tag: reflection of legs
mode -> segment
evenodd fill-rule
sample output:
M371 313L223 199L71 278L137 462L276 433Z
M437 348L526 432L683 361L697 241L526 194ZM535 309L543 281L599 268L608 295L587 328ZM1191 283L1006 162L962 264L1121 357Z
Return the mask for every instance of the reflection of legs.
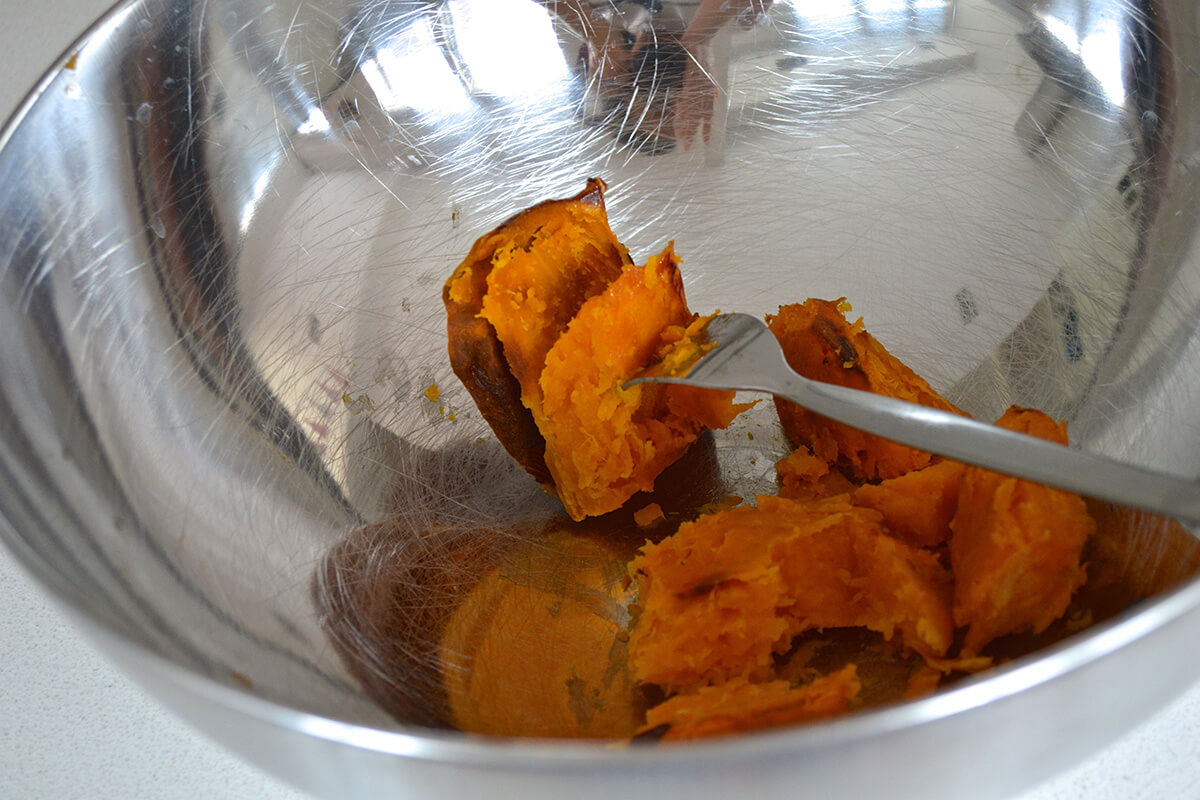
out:
M918 19L917 0L906 0L905 6L906 32L910 35L915 35L921 30Z
M1093 76L1081 59L1064 41L1039 22L1038 27L1018 37L1029 57L1042 69L1044 75L1034 96L1030 99L1015 126L1020 141L1031 155L1050 147L1072 108L1103 102L1103 97Z
M715 166L723 163L729 110L729 84L732 31L727 28L714 37L712 52L712 79L716 82L717 91L712 112L708 142L709 148L706 153L706 165Z
M870 34L874 32L872 22L869 14L865 6L864 0L853 0L854 17L856 17L860 31L865 34Z

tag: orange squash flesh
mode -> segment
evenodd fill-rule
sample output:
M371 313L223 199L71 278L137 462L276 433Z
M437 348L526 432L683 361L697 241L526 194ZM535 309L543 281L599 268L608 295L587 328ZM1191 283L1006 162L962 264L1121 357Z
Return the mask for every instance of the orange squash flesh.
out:
M505 245L493 254L480 316L491 323L504 347L505 357L522 390L523 401L536 413L540 396L539 381L547 354L587 300L601 293L621 275L621 267L630 263L627 253L616 241L598 241L578 234L582 231L609 232L602 207L572 202L557 213L532 213L526 224L537 226L526 237Z
M1085 543L1096 527L1083 499L1077 495L975 467L967 467L961 481L957 512L951 524L950 555L955 578L954 615L956 625L968 628L961 653L965 656L977 655L988 643L1003 635L1025 631L1040 632L1065 613L1072 594L1086 581L1086 570L1080 559ZM1064 444L1068 443L1065 428L1041 412L1013 407L996 423L1000 427Z
M583 192L571 198L544 202L516 215L478 240L442 289L447 312L449 361L497 437L518 463L545 485L550 479L544 460L545 442L529 410L541 403L537 383L546 352L587 298L604 290L631 260L608 226L603 197L605 183L591 178Z
M1081 497L954 462L873 436L776 400L780 422L796 450L778 462L779 497L759 496L756 505L711 510L655 544L647 543L628 566L634 584L614 584L633 625L563 605L552 595L483 582L462 608L452 617L442 642L442 664L464 667L448 670L444 687L458 727L505 735L618 736L639 726L639 685L657 687L667 698L647 711L639 729L670 740L720 735L832 716L874 701L874 663L860 651L836 664L813 661L806 676L788 675L782 666L815 641L836 640L839 634L877 636L910 664L923 663L899 690L907 696L934 690L946 673L982 670L1005 653L1005 642L980 655L990 642L1012 633L1040 633L1062 616L1087 575L1081 553L1095 526ZM481 238L444 287L452 365L507 450L578 520L614 511L645 490L709 428L725 428L744 407L733 404L733 394L654 384L625 385L640 372L680 373L704 351L703 320L688 309L673 247L636 266L608 227L601 180L592 180L579 196L533 206ZM810 378L962 413L845 314L848 303L812 299L780 308L768 321L793 369ZM512 636L526 629L488 622L518 618L540 629L566 618L561 648L574 647L566 663L553 651L534 658L548 682L528 683L520 673L533 641ZM1039 412L1011 408L997 425L1066 444L1065 428ZM631 517L633 525L655 526L667 518L653 502ZM532 713L522 691L551 698ZM579 579L590 584L600 578L584 570ZM488 699L499 686L505 702Z
M893 356L864 329L861 319L850 325L844 316L845 301L810 299L803 303L784 306L767 321L781 345L790 366L805 377L897 398L948 411L963 413L933 390L926 381ZM779 417L785 432L794 445L805 445L818 457L842 470L856 483L877 481L895 477L930 465L932 454L888 441L817 415L785 400L775 399Z
M643 732L665 728L662 740L678 740L727 735L776 726L817 720L843 714L850 710L861 689L855 665L849 666L798 688L783 680L757 683L736 679L718 686L700 688L693 694L676 696L649 710Z
M638 491L650 490L657 475L682 455L707 427L725 427L736 413L730 392L714 393L680 387L641 384L626 388L622 384L657 360L664 348L680 347L681 331L694 320L685 303L681 277L673 251L669 246L662 254L651 257L645 267L629 266L603 293L587 301L546 357L540 381L543 402L533 415L546 439L546 461L563 505L574 520L615 510Z
M687 308L677 262L670 247L643 267L634 265L608 225L603 199L604 183L594 178L579 196L535 205L479 239L444 287L452 366L508 452L562 502L575 521L617 509L636 492L651 489L656 477L683 454L707 427L725 427L743 407L732 405L732 393L710 393L678 387L622 387L625 382L663 356L680 363L698 354L699 321Z
M698 518L661 543L646 545L630 567L638 579L640 612L630 638L630 666L636 678L678 693L739 678L760 682L771 678L773 656L787 648L794 636L811 629L860 626L900 639L915 651L935 657L945 655L953 639L950 577L933 554L912 547L886 534L878 512L853 506L845 496L804 503L762 495L757 508L743 507Z
M853 502L857 505L875 509L883 515L884 524L894 535L917 547L935 547L945 542L950 536L950 525L958 506L959 485L965 466L960 462L945 460L879 483L864 485L853 490Z
M795 500L814 500L851 492L857 487L840 472L832 468L828 462L815 456L801 444L792 453L780 460L775 464L779 482L779 496Z

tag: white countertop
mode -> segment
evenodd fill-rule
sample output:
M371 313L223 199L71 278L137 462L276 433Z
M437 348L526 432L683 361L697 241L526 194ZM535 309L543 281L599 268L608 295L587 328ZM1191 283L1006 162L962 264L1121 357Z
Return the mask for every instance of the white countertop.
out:
M0 798L238 798L279 800L304 796L236 758L174 718L105 661L58 613L7 552L0 548ZM1132 800L1136 798L1200 798L1200 685L1148 721L1083 764L1018 800ZM6 117L45 68L109 5L108 0L0 0L4 23L0 28L0 115Z

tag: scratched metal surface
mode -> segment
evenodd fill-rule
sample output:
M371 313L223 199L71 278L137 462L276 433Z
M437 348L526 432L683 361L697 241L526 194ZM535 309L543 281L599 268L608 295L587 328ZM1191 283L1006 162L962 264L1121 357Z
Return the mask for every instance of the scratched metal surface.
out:
M1200 259L1196 254L1197 18L1191 3L1060 0L780 0L750 26L729 25L713 37L708 68L721 86L709 141L680 146L649 103L594 80L577 56L586 43L565 19L528 0L149 1L118 6L48 77L6 135L0 157L0 433L4 538L44 582L120 647L149 650L192 676L289 709L378 731L417 731L424 747L446 742L384 712L331 643L321 595L330 554L364 523L398 519L411 535L401 550L371 557L437 561L438 534L520 522L533 531L556 509L501 451L447 365L440 286L476 237L523 206L578 191L588 176L604 177L613 229L638 259L674 240L692 307L766 313L805 296L847 297L881 341L969 411L988 419L1015 402L1065 417L1081 446L1193 477L1200 473ZM744 436L771 426L761 414L715 440L723 483L744 495L771 485L779 435ZM1195 674L1182 663L1136 708L1140 714ZM1092 652L1086 634L1067 652L1082 665ZM681 3L658 13L687 21L694 8ZM1151 629L1168 625L1152 604L1142 615ZM1069 763L1043 764L1004 790ZM1136 713L1106 717L1113 732ZM1076 755L1100 740L1082 736Z

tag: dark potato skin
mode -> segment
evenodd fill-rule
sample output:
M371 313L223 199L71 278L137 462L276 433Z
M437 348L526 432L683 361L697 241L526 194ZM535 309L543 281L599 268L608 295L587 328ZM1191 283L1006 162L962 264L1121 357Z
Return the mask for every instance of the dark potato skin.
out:
M469 392L482 414L509 454L540 483L549 487L553 483L545 463L545 442L529 409L523 404L521 384L513 372L512 362L521 358L519 353L506 354L494 326L481 315L495 254L505 247L527 247L545 223L568 218L578 220L578 233L596 244L590 252L602 261L601 267L619 275L621 265L631 263L627 251L619 244L604 220L604 181L592 177L582 192L570 198L546 201L517 214L480 239L444 286L443 299L447 312L449 358L452 368ZM599 214L587 214L588 208L599 210Z
M483 416L509 454L541 484L550 484L551 480L545 461L545 441L538 429L531 413L521 402L520 386L508 367L501 344L492 325L468 306L454 303L449 299L448 285L443 295L448 313L449 356L453 370L469 392ZM476 274L479 283L485 283L486 274L480 269ZM480 303L484 292L479 291Z

